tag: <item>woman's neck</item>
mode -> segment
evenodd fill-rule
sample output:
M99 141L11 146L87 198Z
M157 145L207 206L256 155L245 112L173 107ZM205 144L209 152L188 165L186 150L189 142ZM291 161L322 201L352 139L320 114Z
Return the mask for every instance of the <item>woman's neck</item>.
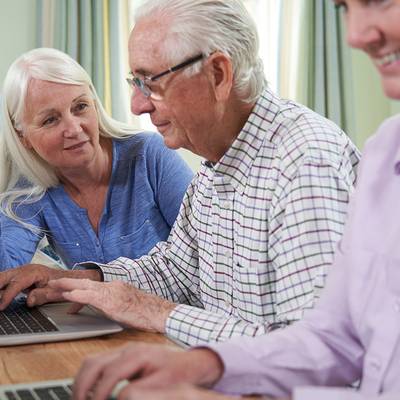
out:
M108 186L112 170L112 140L108 138L100 138L100 145L99 143L100 150L90 164L88 164L86 168L82 168L78 170L73 170L65 171L61 174L60 179L66 190L71 194L86 192L102 186Z

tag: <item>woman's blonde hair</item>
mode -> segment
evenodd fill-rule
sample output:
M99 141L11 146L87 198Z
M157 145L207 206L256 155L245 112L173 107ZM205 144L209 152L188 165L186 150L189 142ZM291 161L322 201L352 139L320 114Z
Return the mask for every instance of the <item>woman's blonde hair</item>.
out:
M48 188L57 186L60 182L53 167L40 157L34 150L25 148L20 139L21 124L25 108L28 85L31 79L35 79L58 83L76 85L87 85L93 97L98 118L100 136L112 138L124 138L136 133L132 128L111 118L104 109L88 74L76 61L66 54L58 50L50 48L39 48L27 52L14 61L10 67L4 80L0 116L1 125L0 146L0 203L1 211L8 216L32 228L27 222L21 221L15 213L15 209L18 204L35 202L41 199Z

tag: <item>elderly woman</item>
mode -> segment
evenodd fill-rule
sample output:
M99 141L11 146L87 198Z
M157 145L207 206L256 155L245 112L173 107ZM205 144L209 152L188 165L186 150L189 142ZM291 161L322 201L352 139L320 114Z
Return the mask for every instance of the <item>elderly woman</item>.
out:
M83 365L74 385L75 399L84 400L89 392L92 399L104 399L118 380L136 377L118 396L122 399L178 400L182 399L203 400L233 399L234 398L189 386L176 387L178 383L212 386L221 392L239 394L261 393L274 398L356 400L398 400L400 396L400 227L399 215L400 179L400 115L385 121L376 135L366 145L356 192L352 204L346 229L325 289L317 307L308 313L303 320L283 330L255 338L243 337L228 342L183 352L142 345L130 346L91 358ZM383 89L389 98L400 99L400 0L336 0L337 6L343 8L347 29L347 39L351 46L362 50L369 56L381 75ZM51 286L66 290L71 280L50 281ZM79 298L79 293L66 291L64 298L75 301ZM357 391L344 387L359 379L361 387Z
M40 240L45 236L67 267L85 260L95 260L104 264L122 255L133 258L146 254L156 243L167 238L178 212L185 191L192 176L191 171L178 155L164 146L162 138L157 134L135 132L128 126L114 120L107 115L85 70L69 56L54 49L40 48L25 53L12 64L4 81L2 106L0 119L3 123L1 130L0 183L0 271L30 262Z

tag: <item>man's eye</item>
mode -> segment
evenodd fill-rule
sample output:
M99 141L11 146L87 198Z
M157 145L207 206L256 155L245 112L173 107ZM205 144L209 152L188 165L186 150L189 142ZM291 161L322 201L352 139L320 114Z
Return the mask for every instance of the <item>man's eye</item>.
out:
M340 10L341 11L345 11L343 12L347 11L347 4L343 1L336 1L334 4L336 9Z
M145 86L149 89L151 93L160 93L161 89L159 85L151 83L146 83Z

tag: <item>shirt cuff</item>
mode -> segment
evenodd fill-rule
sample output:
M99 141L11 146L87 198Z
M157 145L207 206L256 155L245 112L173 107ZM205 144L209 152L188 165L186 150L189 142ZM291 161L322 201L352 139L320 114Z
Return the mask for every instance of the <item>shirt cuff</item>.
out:
M209 342L215 330L215 326L219 323L219 316L197 307L182 304L178 304L170 314L166 323L166 333L168 337L183 343L190 345L195 345Z
M98 263L90 261L87 261L83 262L74 264L72 269L75 270L85 270L92 269L90 270L98 269L102 270L101 269L100 265Z
M210 349L216 353L220 358L224 366L224 371L220 380L215 384L214 389L223 393L238 394L250 394L255 392L257 388L264 387L265 383L262 376L262 367L254 355L246 352L245 347L239 344L240 338L231 342L213 343L200 347ZM273 392L271 387L271 394Z
M74 264L72 270L96 270L100 272L101 274L101 281L104 281L104 275L99 263L94 262L90 261L85 261L87 262L78 263Z

